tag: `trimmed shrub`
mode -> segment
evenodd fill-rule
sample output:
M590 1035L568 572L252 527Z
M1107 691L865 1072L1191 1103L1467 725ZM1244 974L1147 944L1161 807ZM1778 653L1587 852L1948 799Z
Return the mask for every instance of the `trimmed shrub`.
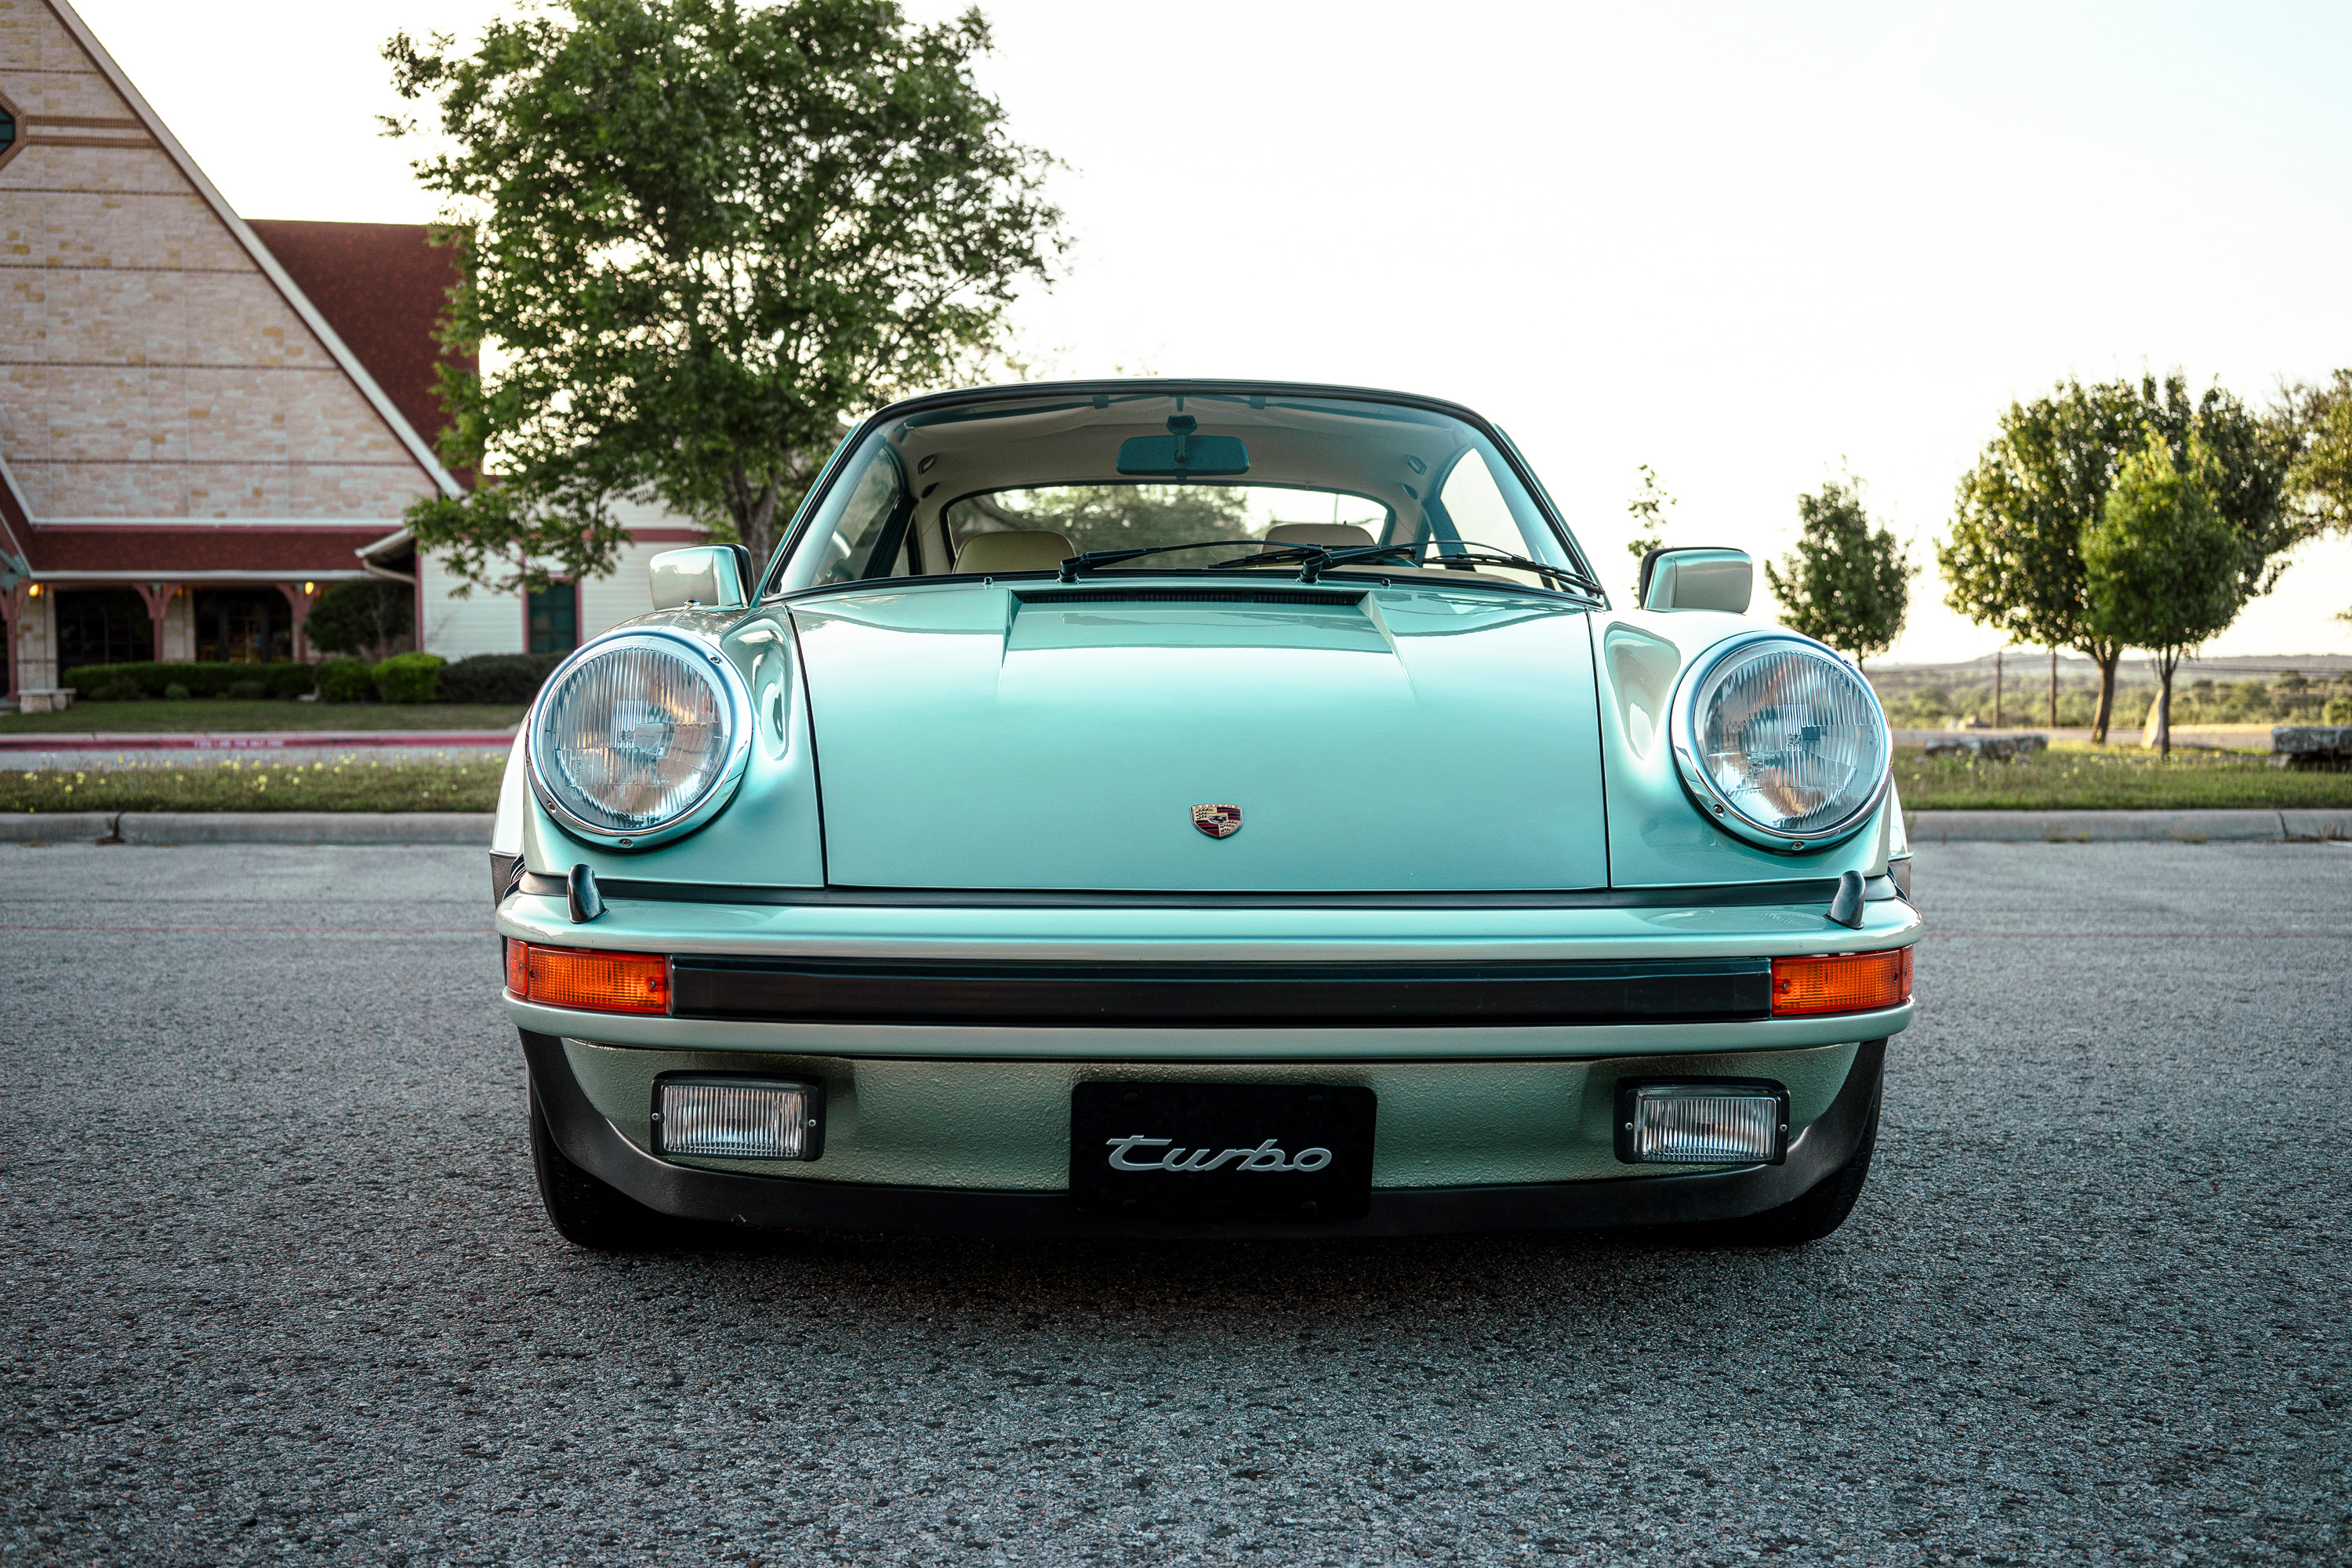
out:
M395 654L374 666L373 676L378 691L386 702L414 703L439 701L438 675L444 661L440 656L425 653Z
M176 682L166 683L163 694L164 699L172 700L187 700L192 697L188 686Z
M84 688L79 694L82 700L101 702L134 701L144 699L147 695L138 682L117 676L110 677L93 687Z
M270 693L267 682L248 679L231 683L225 693L227 698L237 700L257 700L266 699Z
M70 672L65 683L90 692L117 678L134 683L142 696L162 698L175 684L192 697L225 696L233 685L246 680L262 683L265 696L289 700L314 689L315 667L300 662L261 664L239 663L139 663L79 667Z
M522 703L530 701L566 654L530 654L478 655L449 663L440 671L439 687L442 700L453 702L492 703Z
M366 660L356 658L337 658L323 662L318 668L318 689L323 700L335 703L353 703L373 700L377 695L373 668Z
M324 652L352 655L379 653L396 639L408 636L412 626L411 586L384 581L348 581L334 584L322 594L305 623L305 637L311 647Z

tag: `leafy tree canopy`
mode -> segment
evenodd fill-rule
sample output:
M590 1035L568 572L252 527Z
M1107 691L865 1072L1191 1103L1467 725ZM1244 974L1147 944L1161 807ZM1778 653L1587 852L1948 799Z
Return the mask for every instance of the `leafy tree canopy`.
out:
M2083 534L2082 550L2094 627L2099 634L2153 653L2159 673L2158 742L2168 756L2168 717L2172 678L2181 654L2229 627L2247 598L2242 537L2222 513L2217 495L2228 473L2192 428L2185 462L2177 464L2165 436L2151 428L2141 449L2125 459L2106 499L2100 521Z
M2296 426L2302 438L2300 454L2288 477L2287 489L2307 527L2337 533L2352 530L2352 369L2338 369L2325 388L2298 388L2292 395ZM2352 621L2352 609L2340 617Z
M1024 279L1046 280L1066 242L1060 215L1040 194L1050 158L1009 138L1001 107L976 86L971 68L991 40L978 11L934 26L912 26L893 0L795 0L758 7L724 0L564 0L493 22L470 53L445 36L394 35L383 50L403 97L433 103L447 150L415 163L422 183L446 198L461 272L444 336L462 352L496 340L509 366L489 376L443 371L446 461L498 476L463 499L423 501L408 514L417 538L470 581L506 586L608 571L625 532L612 516L614 499L650 496L686 514L725 525L763 556L851 414L950 374L1001 341L1006 310Z
M1777 567L1768 560L1763 566L1769 586L1782 606L1785 624L1862 661L1885 652L1897 639L1906 622L1910 583L1918 569L1907 561L1906 549L1888 529L1872 530L1859 482L1849 476L1845 482L1827 481L1819 493L1799 496L1801 530L1795 550Z
M1634 525L1634 534L1626 546L1637 563L1645 560L1651 552L1663 547L1668 514L1675 500L1664 490L1654 469L1645 463L1637 468L1642 486L1625 508ZM1639 574L1637 570L1635 594L1639 594Z
M1953 524L1936 552L1950 608L2021 643L2078 648L2100 665L2103 689L2093 730L2103 739L2114 697L2114 669L2122 647L2095 626L2081 544L2085 531L2099 522L2121 463L2141 449L2150 430L2161 437L2177 462L2183 461L2193 428L2216 470L2211 491L2217 509L2240 537L2239 575L2249 595L2269 591L2287 552L2316 531L2310 520L2282 506L2287 471L2297 444L2293 420L2256 414L2218 385L2192 398L2185 376L2177 372L2159 380L2152 375L2086 385L2070 378L2045 396L2011 406L1975 465L1959 481Z
M1232 486L1172 485L1084 485L1003 492L970 498L949 509L948 521L954 533L1041 529L1061 532L1080 551L1142 547L1251 536L1255 531L1244 490Z

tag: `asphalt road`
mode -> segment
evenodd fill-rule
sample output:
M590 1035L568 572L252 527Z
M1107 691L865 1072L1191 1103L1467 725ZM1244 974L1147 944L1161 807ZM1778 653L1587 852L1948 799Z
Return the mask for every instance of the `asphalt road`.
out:
M1921 856L1923 1021L1892 1047L1886 1122L1872 1184L1843 1231L1798 1252L1705 1252L1650 1238L1518 1237L1306 1246L1056 1246L794 1238L618 1260L571 1250L541 1221L528 1169L519 1054L498 1012L480 855L471 850L0 848L0 1075L9 1133L1 1152L0 1562L2351 1562L2352 847L2213 845L1944 846Z

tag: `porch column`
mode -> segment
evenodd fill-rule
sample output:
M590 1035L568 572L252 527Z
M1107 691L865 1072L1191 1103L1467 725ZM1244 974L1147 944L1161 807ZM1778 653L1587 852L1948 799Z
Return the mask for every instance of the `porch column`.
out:
M281 582L276 584L289 601L291 616L293 658L299 661L309 661L310 654L305 629L308 616L323 590L323 584L314 582L293 583Z
M133 585L147 606L150 616L152 638L152 660L159 664L164 662L164 618L167 607L177 589L177 585L162 582Z
M5 626L0 635L5 635L6 647L5 656L7 677L6 695L14 697L21 694L23 684L17 667L17 632L23 622L28 580L19 577L0 591L0 625Z

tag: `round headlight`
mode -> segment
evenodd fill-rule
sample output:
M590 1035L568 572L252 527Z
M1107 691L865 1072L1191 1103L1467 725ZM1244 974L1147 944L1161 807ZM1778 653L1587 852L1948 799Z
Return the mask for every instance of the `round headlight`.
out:
M1883 800L1890 780L1891 735L1875 695L1859 673L1828 648L1787 634L1762 634L1733 642L1704 657L1685 674L1674 717L1678 771L1699 805L1722 826L1753 842L1781 849L1806 849L1830 844L1853 834Z
M544 805L569 831L618 847L639 847L691 831L723 805L744 770L751 733L748 694L732 667L698 640L667 631L624 632L583 648L551 679L530 720L529 758L534 788Z

